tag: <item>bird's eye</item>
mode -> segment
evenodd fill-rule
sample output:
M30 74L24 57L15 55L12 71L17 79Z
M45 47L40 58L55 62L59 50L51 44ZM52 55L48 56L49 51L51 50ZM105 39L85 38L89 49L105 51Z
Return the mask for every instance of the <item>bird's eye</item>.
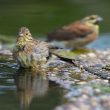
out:
M28 33L24 34L27 35L28 35Z

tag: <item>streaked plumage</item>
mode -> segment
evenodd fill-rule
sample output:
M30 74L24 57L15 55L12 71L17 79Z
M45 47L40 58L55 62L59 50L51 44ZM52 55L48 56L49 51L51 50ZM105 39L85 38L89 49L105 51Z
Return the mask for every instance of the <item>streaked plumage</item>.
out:
M49 48L47 43L42 41L36 40L33 38L28 28L24 27L21 27L19 31L19 33L16 43L15 47L13 51L13 55L14 59L18 62L19 66L25 68L37 68L42 67L46 64L48 56L49 56Z
M101 20L102 22L102 18L100 16L96 15L93 15L86 17L79 21L74 22L66 26L64 26L61 28L57 29L54 31L49 33L48 36L48 41L58 41L62 42L61 41L65 43L66 47L71 48L76 48L84 46L93 41L96 39L99 33L99 25L98 25Z

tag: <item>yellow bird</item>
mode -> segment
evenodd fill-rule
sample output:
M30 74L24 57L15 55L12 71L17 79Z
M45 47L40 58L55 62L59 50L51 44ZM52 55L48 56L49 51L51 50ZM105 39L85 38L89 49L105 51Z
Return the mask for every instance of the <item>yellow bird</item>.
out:
M67 25L55 30L55 31L49 33L47 38L48 38L49 43L51 41L59 41L64 43L67 48L71 48L73 49L86 46L86 45L90 43L96 39L99 33L99 23L103 20L102 17L101 17L97 15L90 15L92 16L88 16L78 21L72 23L68 25Z

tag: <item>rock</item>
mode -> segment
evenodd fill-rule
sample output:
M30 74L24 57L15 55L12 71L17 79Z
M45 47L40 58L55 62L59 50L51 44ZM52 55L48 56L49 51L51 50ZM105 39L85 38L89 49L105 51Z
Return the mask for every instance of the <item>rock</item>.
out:
M12 52L9 50L5 49L1 49L0 51L0 55L12 55Z
M60 106L55 108L54 110L81 110L79 108L71 104L66 104L68 105L63 105L61 108ZM85 108L85 110L86 110L86 109Z

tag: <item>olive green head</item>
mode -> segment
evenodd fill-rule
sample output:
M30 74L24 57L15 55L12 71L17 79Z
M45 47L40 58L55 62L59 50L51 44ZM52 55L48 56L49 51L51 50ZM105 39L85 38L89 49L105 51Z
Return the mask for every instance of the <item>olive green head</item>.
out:
M82 19L82 22L94 24L95 25L96 23L96 25L100 23L103 19L103 18L98 15L92 15L88 16Z

